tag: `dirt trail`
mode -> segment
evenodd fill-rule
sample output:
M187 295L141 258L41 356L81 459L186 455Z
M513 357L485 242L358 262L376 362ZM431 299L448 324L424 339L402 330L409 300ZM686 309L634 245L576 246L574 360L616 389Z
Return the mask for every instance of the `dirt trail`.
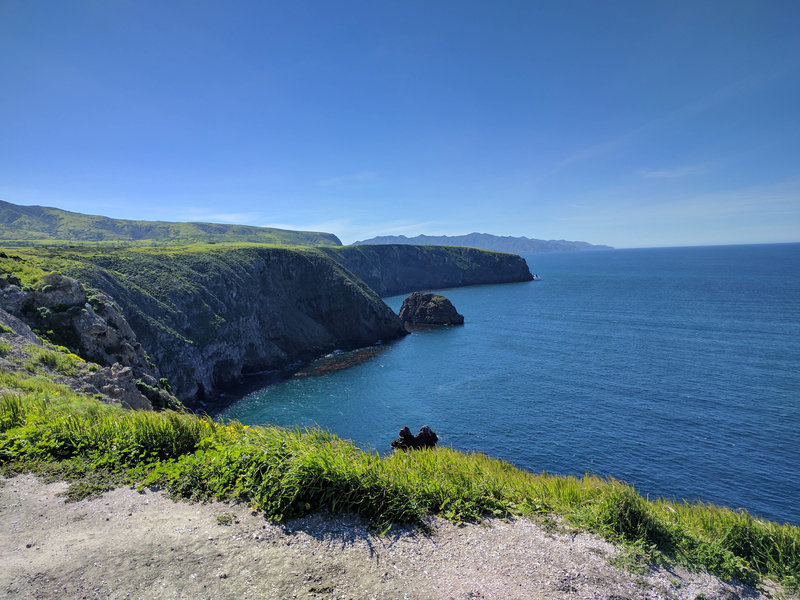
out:
M608 564L616 549L596 536L579 533L553 533L529 520L501 521L460 527L436 519L431 537L405 529L378 538L358 518L317 515L279 525L269 523L242 505L174 503L161 493L119 488L98 499L66 504L61 496L67 484L45 484L27 475L0 481L0 596L20 599L65 600L89 598L132 599L276 599L299 598L380 599L646 599L745 598L767 598L752 589L731 587L708 575L658 570L643 576L628 573Z

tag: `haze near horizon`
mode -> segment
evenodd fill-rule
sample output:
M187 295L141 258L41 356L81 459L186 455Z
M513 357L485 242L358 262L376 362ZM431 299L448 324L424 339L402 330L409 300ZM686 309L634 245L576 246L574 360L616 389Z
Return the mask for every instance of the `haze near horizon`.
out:
M629 247L800 241L800 39L796 34L800 6L797 2L549 3L297 2L289 4L176 0L102 3L0 0L0 136L0 200L128 219L223 222L335 233L345 244L379 235L457 235L476 232L544 239L564 239Z

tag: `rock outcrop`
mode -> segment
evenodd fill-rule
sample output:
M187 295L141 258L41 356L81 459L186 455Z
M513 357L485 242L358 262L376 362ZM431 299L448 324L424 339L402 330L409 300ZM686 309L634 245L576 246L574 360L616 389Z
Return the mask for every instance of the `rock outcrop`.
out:
M381 296L391 296L416 290L531 281L532 275L525 260L517 255L460 247L392 245L352 246L318 248L319 252L326 254L338 262L367 284Z
M54 271L44 276L39 284L32 289L23 289L15 276L0 278L0 322L11 330L10 340L14 342L17 358L27 356L29 346L42 347L41 337L48 338L80 357L81 362L89 361L94 364L95 369L81 368L69 377L53 373L54 379L84 393L97 394L131 408L158 408L179 406L177 400L165 389L158 370L150 361L118 306L104 293L98 292L88 295L82 283Z
M133 249L81 254L84 267L77 276L94 288L101 289L120 306L137 337L163 375L167 377L177 397L188 403L212 400L227 386L241 381L246 374L285 368L300 361L311 360L337 349L356 349L406 334L398 318L373 291L332 260L312 249L293 249L261 246L241 247L212 246L149 251Z
M392 448L403 451L408 450L426 448L434 448L438 441L438 435L428 426L426 425L421 428L416 436L413 435L408 427L404 427L400 430L398 438L391 443Z
M419 325L460 325L464 323L464 316L459 314L449 299L439 294L419 292L414 292L404 300L399 313L399 318L404 324Z
M242 380L247 374L290 368L333 351L360 348L406 335L402 322L378 296L419 289L531 280L526 262L518 256L464 248L395 246L303 248L299 247L208 245L167 248L135 248L101 249L78 246L38 253L34 264L60 270L45 277L37 288L23 290L13 274L0 275L0 306L24 320L34 330L107 369L119 363L114 381L124 381L130 373L139 390L151 400L166 389L160 379L165 376L179 400L190 403L213 400L227 387Z

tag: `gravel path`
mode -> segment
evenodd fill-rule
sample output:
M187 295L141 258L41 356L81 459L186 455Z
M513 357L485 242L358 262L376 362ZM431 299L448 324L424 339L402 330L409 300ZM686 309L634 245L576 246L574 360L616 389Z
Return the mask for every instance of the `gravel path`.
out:
M431 537L407 529L375 537L358 518L315 515L276 526L242 505L174 503L161 493L119 488L98 499L64 504L65 483L44 484L29 474L0 481L0 596L23 599L237 599L337 598L346 599L625 599L768 598L749 588L735 588L705 574L690 574L680 569L653 571L644 577L629 573L608 564L616 549L598 537L581 533L555 533L530 520L498 521L461 527L436 519Z

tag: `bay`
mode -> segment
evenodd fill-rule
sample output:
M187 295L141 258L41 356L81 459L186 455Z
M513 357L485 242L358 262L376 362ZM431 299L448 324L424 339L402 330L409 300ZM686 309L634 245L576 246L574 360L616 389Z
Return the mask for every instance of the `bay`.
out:
M772 245L644 249L528 255L525 260L542 279L536 282L451 289L443 292L465 316L465 325L417 332L390 344L361 364L319 376L294 377L276 382L239 397L217 416L254 424L275 424L287 427L320 426L365 448L385 452L401 427L432 426L442 443L460 450L482 452L535 472L613 476L632 484L643 494L741 507L766 518L800 524L800 325L800 244ZM405 295L384 299L397 312Z

